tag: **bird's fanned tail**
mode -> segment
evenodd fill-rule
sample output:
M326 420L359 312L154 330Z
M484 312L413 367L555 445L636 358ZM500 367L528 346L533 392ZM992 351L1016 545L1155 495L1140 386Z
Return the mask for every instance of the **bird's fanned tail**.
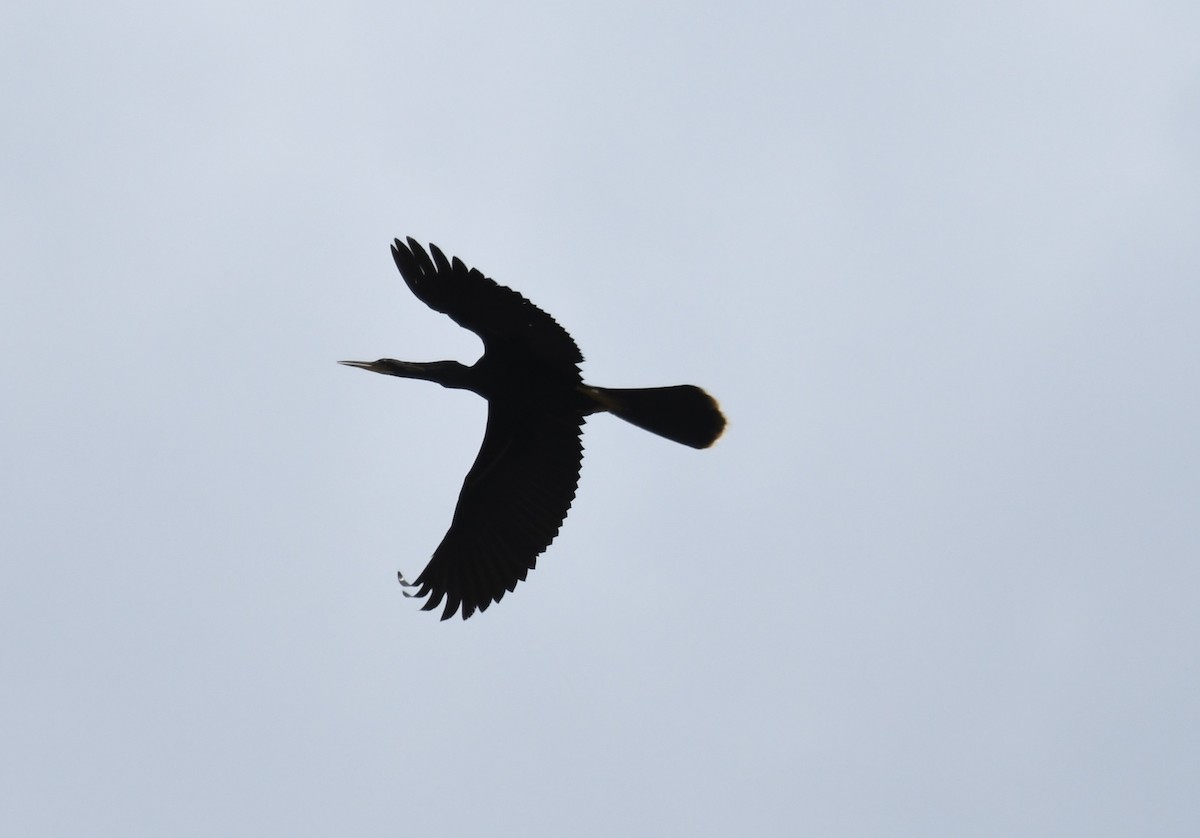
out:
M727 423L715 399L699 387L689 385L651 388L605 388L584 386L582 390L603 409L634 425L666 438L697 449L708 448L719 438Z

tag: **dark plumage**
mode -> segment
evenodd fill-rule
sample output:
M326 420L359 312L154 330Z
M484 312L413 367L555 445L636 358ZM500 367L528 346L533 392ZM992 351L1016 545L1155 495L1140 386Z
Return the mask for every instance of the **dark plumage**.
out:
M695 448L709 447L720 435L726 423L715 401L699 388L690 385L640 389L593 388L583 384L579 368L583 357L570 335L549 316L521 296L431 245L428 254L414 239L395 240L392 253L406 284L417 298L479 336L485 345L482 357L470 368L454 361L415 363L384 359L373 362L344 361L340 363L390 375L434 381L446 387L471 390L488 400L488 420L481 449L463 484L450 528L422 573L410 584L400 575L401 584L418 590L409 596L430 597L423 609L434 609L445 599L444 620L461 610L464 619L498 601L522 580L557 534L574 498L582 461L581 430L585 415L607 411L654 433Z

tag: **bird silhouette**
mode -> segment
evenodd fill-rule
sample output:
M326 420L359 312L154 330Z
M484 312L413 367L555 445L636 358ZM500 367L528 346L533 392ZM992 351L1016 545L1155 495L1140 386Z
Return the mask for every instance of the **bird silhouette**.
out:
M411 583L397 574L407 596L429 597L422 610L433 610L445 599L444 621L460 610L464 621L515 589L558 533L576 493L582 460L581 430L586 415L605 411L653 433L694 448L707 448L722 434L726 421L713 397L692 385L633 389L600 388L584 384L579 367L584 358L571 336L550 316L516 293L429 244L429 254L411 237L392 244L393 259L410 290L422 302L480 336L485 352L472 367L454 361L410 362L387 359L338 363L396 377L428 380L449 388L470 390L488 400L488 416L482 446L463 484L449 529L422 573Z

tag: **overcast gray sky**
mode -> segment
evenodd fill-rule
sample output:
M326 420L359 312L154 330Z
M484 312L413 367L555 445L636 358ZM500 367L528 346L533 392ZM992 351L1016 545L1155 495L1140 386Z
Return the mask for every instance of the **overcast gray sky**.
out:
M15 3L0 10L1 381L4 395L0 608L0 819L9 835L991 836L1200 835L1200 445L1200 49L1200 7L1193 2L821 3ZM401 595L394 573L418 574L444 532L483 431L485 404L471 394L339 368L339 358L474 359L480 343L407 293L387 253L394 235L435 242L550 311L581 344L588 381L617 387L696 382L720 398L731 425L713 450L693 452L601 415L588 421L582 487L562 533L525 584L483 616L444 624Z

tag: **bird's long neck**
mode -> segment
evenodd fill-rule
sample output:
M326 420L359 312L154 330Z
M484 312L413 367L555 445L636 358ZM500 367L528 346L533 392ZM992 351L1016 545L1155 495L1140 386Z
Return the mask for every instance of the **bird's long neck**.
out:
M474 383L470 368L456 361L410 362L387 359L383 359L374 366L373 371L404 378L428 380L449 388L475 390Z

